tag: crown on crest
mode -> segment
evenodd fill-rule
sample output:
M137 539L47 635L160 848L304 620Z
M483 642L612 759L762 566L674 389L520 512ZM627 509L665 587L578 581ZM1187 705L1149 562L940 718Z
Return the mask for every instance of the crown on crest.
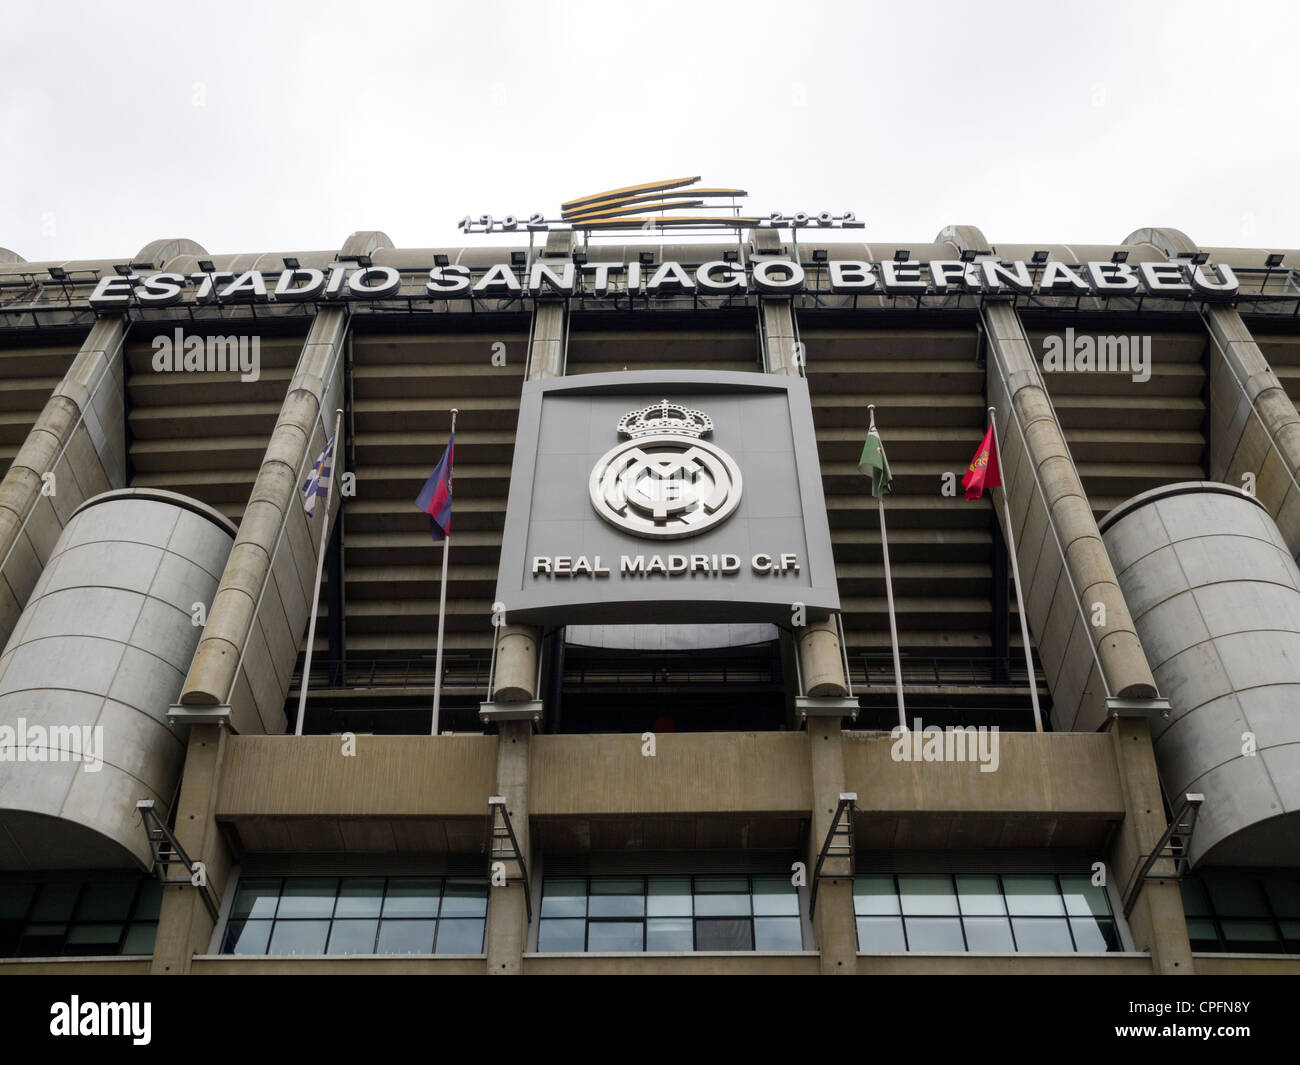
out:
M688 408L664 399L658 403L625 414L618 424L618 434L634 438L663 434L675 435L691 438L697 438L713 432L713 425L709 417L701 411Z

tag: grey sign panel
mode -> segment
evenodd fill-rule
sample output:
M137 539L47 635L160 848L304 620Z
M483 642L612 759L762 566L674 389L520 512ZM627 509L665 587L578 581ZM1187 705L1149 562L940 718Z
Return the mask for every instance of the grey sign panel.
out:
M757 373L686 371L640 371L586 375L530 382L523 389L496 596L509 620L556 623L715 622L765 621L789 624L797 602L813 620L840 609L808 389L804 379Z

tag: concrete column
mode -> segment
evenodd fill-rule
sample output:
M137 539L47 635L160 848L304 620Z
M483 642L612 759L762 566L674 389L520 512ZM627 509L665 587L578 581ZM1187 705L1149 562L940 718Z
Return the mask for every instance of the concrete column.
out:
M1295 486L1300 477L1300 414L1234 307L1207 306L1206 318L1211 338L1211 390L1210 477L1240 488L1247 483L1246 474L1254 477L1254 493L1279 526L1293 555L1300 554L1300 491Z
M1153 851L1167 827L1149 727L1145 718L1112 718L1109 724L1125 803L1125 817L1111 845L1107 867L1123 897L1141 863ZM1160 974L1190 974L1194 971L1179 885L1171 881L1151 881L1143 886L1128 921L1136 949L1151 952L1154 971ZM1152 871L1158 873L1172 872L1170 861L1158 862Z
M809 716L807 728L813 801L807 861L810 887L819 853L832 824L839 797L844 788L843 736L840 717L832 715ZM819 885L817 904L813 919L816 946L821 956L821 973L826 974L854 974L856 970L856 927L853 905L853 883L850 877L824 877ZM831 868L834 859L828 859L827 868Z
M812 622L797 631L800 670L805 695L815 697L847 698L849 694L845 676L841 644L837 625L833 617L822 621Z
M123 315L98 318L69 369L46 403L0 485L0 560L6 560L0 575L0 647L8 639L65 524L80 505L97 494L125 486L125 415L122 350L129 323ZM42 481L46 474L53 474L51 482Z
M990 302L985 307L989 346L989 401L996 407L1003 477L1010 499L1026 607L1055 699L1054 720L1058 728L1096 729L1105 718L1104 689L1095 674L1098 659L1113 697L1144 700L1158 696L1154 680L1070 452L1058 425L1036 359L1015 308L1010 303ZM1105 606L1103 623L1093 624L1097 603ZM997 507L998 521L1005 522L1004 509ZM1012 406L1019 428L1012 424ZM1069 577L1062 578L1062 561Z
M174 833L192 862L203 862L206 877L219 910L233 858L219 830L215 816L226 744L230 732L224 724L196 724L191 727L183 780L178 802ZM186 885L168 885L164 891L151 969L154 974L186 975L190 972L193 955L207 952L214 926L198 887Z
M282 731L284 688L269 658L272 653L283 659L280 672L286 677L293 667L310 607L302 587L312 588L320 520L326 520L324 507L309 522L299 500L299 475L312 447L323 447L320 413L331 397L340 395L342 359L338 356L345 339L348 317L343 308L324 308L315 317L261 465L203 635L188 673L180 702L186 706L223 705L235 685L237 665L246 642L250 646L241 674L245 682L232 698L232 720L238 732ZM272 615L254 617L266 581L277 580L277 587L266 592L278 600L274 632L267 633L261 624L273 625ZM330 513L337 513L338 496L331 495ZM287 543L276 550L282 526ZM275 575L270 574L275 555Z
M800 377L803 364L803 353L796 336L792 308L789 300L778 298L761 298L759 312L762 319L761 323L766 344L766 356L769 373Z
M500 721L498 748L496 794L506 797L506 809L520 846L525 866L531 871L531 852L528 807L529 757L533 727L530 721ZM523 882L512 881L504 886L495 886L490 889L486 952L488 973L496 975L520 975L522 971L522 956L527 948L529 928Z
M1300 414L1234 306L1206 303L1203 309L1210 336L1210 478L1242 488L1245 473L1255 477L1255 496L1263 503L1281 530L1293 555L1300 556L1300 470ZM1169 258L1190 256L1201 250L1187 234L1170 227L1150 227L1131 233L1125 244L1147 243Z
M833 618L809 624L796 632L797 648L805 696L846 698L849 694L837 624ZM761 298L759 312L766 345L765 357L770 373L800 377L804 363L802 349L797 341L791 301L778 298Z
M539 697L536 687L537 656L541 640L541 631L537 626L507 625L496 629L496 669L491 697L493 701L511 702L528 701ZM538 380L564 376L565 352L568 310L565 301L536 302L532 323L528 380ZM568 257L571 253L571 234L567 232L549 233L544 255L551 257ZM507 617L510 606L506 603Z
M535 626L521 625L506 625L497 629L497 647L492 700L496 702L523 702L538 698L536 679L541 629Z
M564 375L565 349L565 334L567 327L567 306L561 301L539 303L534 312L532 326L532 342L529 372L529 380L548 379Z
M508 813L523 855L524 866L531 872L530 826L528 812L529 752L533 726L531 720L499 720L496 794L506 797ZM523 882L513 881L504 886L490 888L487 934L487 972L496 975L521 975L522 956L528 946L529 924ZM505 624L496 630L496 659L491 700L496 703L528 702L538 698L537 671L542 632L538 626ZM533 315L528 380L536 380L564 376L568 310L565 301L537 301ZM549 234L543 255L567 258L571 253L571 233L558 232Z

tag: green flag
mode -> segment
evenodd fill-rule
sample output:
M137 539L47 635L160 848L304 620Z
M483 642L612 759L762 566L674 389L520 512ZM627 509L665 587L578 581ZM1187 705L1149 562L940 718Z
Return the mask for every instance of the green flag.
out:
M871 477L872 483L871 494L878 499L893 492L893 481L882 440L874 424L873 420L866 438L858 465L859 472Z

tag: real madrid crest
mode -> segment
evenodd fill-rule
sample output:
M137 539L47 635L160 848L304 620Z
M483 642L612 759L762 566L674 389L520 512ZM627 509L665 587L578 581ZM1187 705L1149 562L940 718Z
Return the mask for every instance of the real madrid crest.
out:
M693 536L725 521L739 505L742 488L741 472L728 453L701 438L713 432L712 421L702 412L664 401L624 415L618 425L618 434L631 438L608 451L596 464L590 476L589 493L594 508L605 521L636 536L659 539L677 539Z

